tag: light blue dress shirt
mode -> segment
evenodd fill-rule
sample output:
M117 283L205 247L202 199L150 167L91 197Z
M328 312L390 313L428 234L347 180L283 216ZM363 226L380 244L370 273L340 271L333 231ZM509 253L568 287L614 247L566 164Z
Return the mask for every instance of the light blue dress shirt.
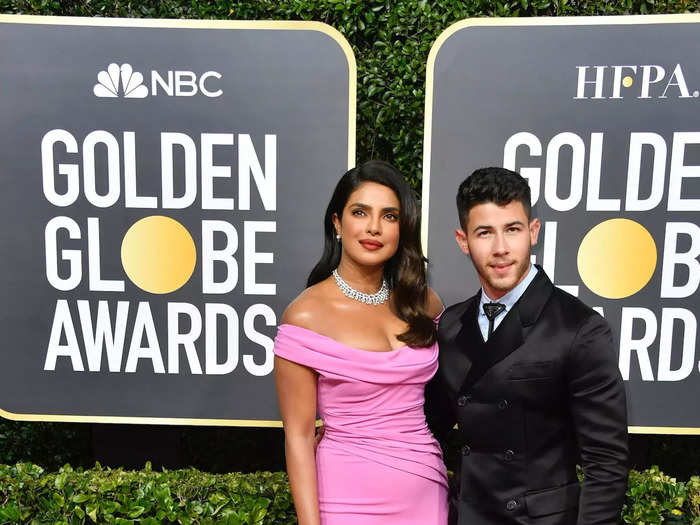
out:
M483 309L483 304L491 302L497 302L505 305L505 310L498 314L494 321L494 332L508 312L512 309L513 305L517 302L529 285L535 277L538 271L535 266L531 264L529 272L523 280L514 288L497 300L490 299L482 288L481 293L481 297L478 310L478 324L484 340L487 342L489 321Z

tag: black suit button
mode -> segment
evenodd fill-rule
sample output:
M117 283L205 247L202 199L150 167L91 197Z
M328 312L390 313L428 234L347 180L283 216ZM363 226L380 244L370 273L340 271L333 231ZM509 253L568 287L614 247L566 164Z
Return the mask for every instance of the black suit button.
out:
M468 401L467 396L459 396L457 400L457 405L460 407L464 407Z
M506 409L508 406L509 405L507 400L501 400L500 402L499 400L498 407L501 411L502 410Z
M516 500L509 500L506 505L506 510L511 512L515 510L518 506L518 504Z
M470 447L468 445L464 445L462 448L462 455L465 456L469 456L471 451Z
M504 452L504 460L509 462L510 461L514 458L514 454L515 455L513 451L509 449Z

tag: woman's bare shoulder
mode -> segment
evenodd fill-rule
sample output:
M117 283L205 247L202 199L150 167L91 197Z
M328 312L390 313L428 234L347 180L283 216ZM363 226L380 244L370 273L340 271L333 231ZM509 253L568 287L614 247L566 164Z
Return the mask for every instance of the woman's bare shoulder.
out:
M427 294L426 306L426 310L429 316L433 318L437 317L443 310L444 306L442 301L439 296L432 288L428 287Z
M289 304L284 313L281 320L282 324L289 324L309 329L314 330L319 321L319 319L323 317L328 304L328 291L326 287L325 280L306 289Z

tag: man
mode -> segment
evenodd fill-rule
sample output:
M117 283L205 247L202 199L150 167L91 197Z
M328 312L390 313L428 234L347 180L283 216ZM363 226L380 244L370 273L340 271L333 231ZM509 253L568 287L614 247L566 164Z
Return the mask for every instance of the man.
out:
M461 447L461 468L457 506L459 525L522 524L545 525L618 524L627 484L628 458L625 391L617 366L610 329L603 318L576 298L554 287L542 269L530 263L531 247L536 243L541 223L531 216L529 185L519 174L502 168L478 169L459 186L457 204L461 228L456 230L456 241L463 252L471 257L483 288L473 297L446 309L441 318L438 331L440 350L439 371L426 390L426 415L433 431L439 439L457 422ZM576 472L577 463L582 466L584 479L579 485Z

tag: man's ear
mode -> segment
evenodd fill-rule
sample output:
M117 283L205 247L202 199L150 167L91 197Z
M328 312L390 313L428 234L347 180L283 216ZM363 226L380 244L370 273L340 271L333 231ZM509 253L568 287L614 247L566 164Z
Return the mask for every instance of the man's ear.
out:
M469 249L467 239L467 234L463 230L459 228L455 230L455 239L459 247L464 254L469 255Z
M331 219L335 228L336 234L337 235L342 236L342 231L339 217L338 217L337 213L333 213Z
M535 218L530 221L529 225L529 229L531 240L531 246L537 245L538 237L541 226L541 224L538 218Z

